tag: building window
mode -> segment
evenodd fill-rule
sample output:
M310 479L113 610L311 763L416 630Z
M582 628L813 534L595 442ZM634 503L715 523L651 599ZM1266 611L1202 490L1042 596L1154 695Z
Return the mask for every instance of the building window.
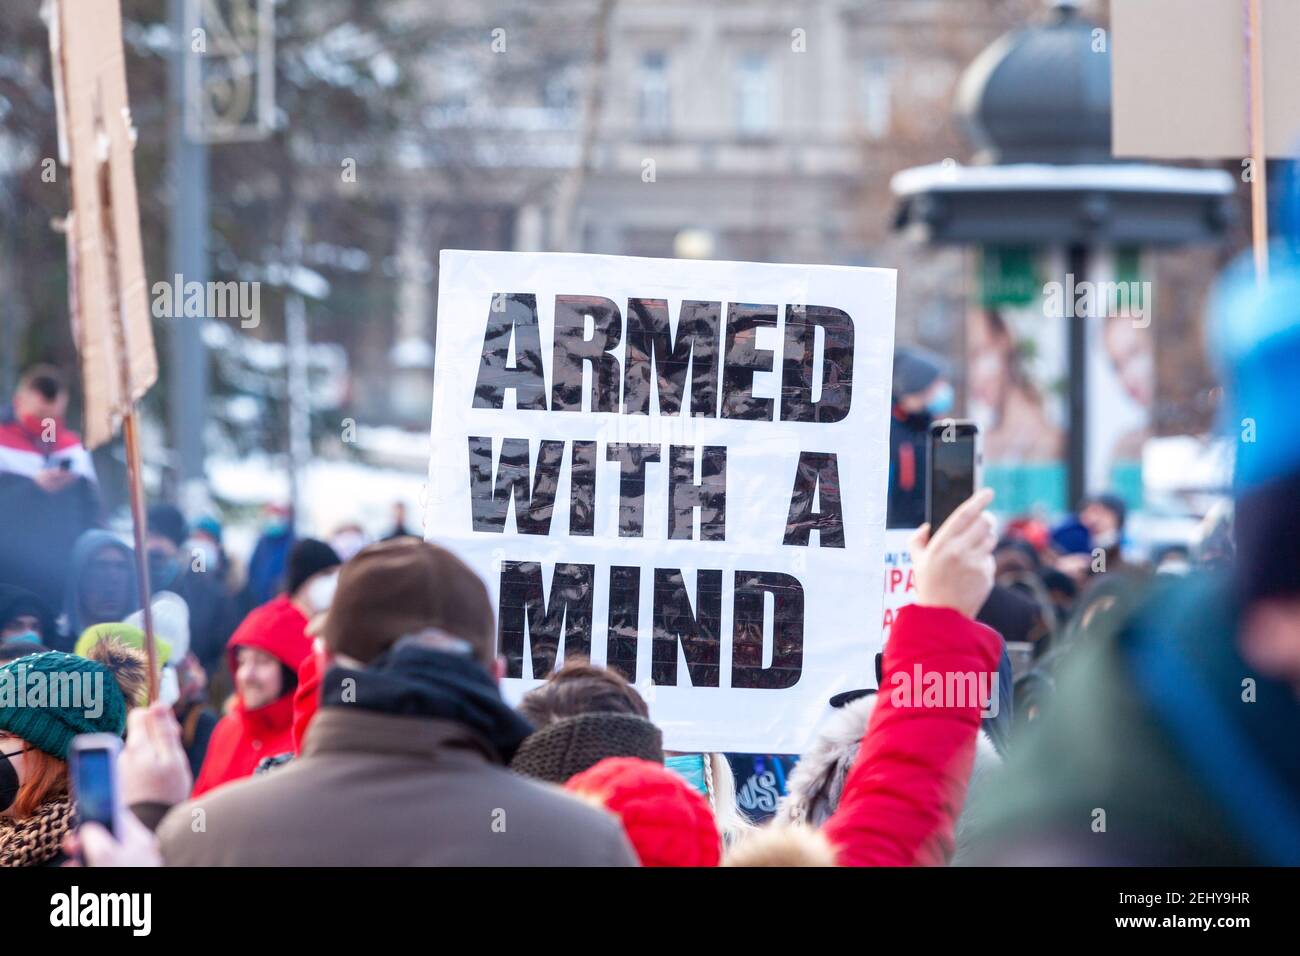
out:
M872 138L882 138L889 133L891 123L892 105L892 70L888 61L882 58L872 57L866 61L862 74L861 105L861 114L863 125L868 136Z
M772 83L770 62L763 53L746 53L738 59L736 79L736 117L738 130L745 135L761 135L769 132L772 124Z
M638 112L641 129L647 132L661 133L667 130L670 124L670 95L666 54L661 51L648 51L642 55L638 80L639 90Z

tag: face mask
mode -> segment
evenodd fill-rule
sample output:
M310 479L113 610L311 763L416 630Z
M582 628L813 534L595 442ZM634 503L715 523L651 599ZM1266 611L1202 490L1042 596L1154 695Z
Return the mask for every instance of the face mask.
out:
M950 412L954 405L955 399L955 393L953 387L950 383L944 382L929 400L926 407L932 416L938 417Z
M16 799L20 784L16 768L10 759L12 755L7 753L0 753L0 812L7 810L12 806ZM17 751L15 753L23 753L32 748L27 747Z
M29 630L3 639L4 643L11 644L22 643L41 644L41 637L33 631Z
M1119 533L1113 530L1100 533L1092 537L1092 545L1097 548L1108 550L1119 544Z
M328 610L332 602L337 586L338 577L336 573L319 577L309 585L306 595L307 602L314 613L319 614Z
M678 756L670 756L665 759L665 767L682 777L690 787L704 796L708 796L703 754L687 754Z
M264 535L271 537L280 537L287 533L288 529L288 522L280 518L272 518L265 521L262 526Z
M180 698L179 681L174 667L167 666L162 669L159 685L159 700L169 707L174 706Z
M149 551L148 556L148 562L151 586L155 591L168 588L179 575L180 569L178 561L173 557L161 551Z

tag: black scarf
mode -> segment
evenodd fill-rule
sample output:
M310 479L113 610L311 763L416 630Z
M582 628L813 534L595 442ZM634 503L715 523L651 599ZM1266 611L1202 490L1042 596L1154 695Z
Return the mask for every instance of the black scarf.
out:
M392 715L445 719L467 726L484 738L497 752L502 762L508 762L524 739L532 732L532 727L502 700L495 682L481 665L469 657L414 644L398 644L360 670L336 666L329 669L322 680L322 707L355 707ZM344 679L355 681L344 696Z

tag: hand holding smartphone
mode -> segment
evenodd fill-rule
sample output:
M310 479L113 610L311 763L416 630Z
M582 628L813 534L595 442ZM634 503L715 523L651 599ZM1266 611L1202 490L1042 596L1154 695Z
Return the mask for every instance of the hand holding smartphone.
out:
M79 825L92 822L99 823L115 836L121 835L121 810L117 760L122 747L122 739L112 734L101 733L79 735L73 738L68 755L69 774Z

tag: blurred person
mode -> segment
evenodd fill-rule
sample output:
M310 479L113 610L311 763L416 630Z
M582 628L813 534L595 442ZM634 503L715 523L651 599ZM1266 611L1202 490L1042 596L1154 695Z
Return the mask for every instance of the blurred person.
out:
M70 651L76 639L88 628L96 624L121 622L131 613L139 608L139 593L133 549L108 532L92 528L77 539L72 555L63 600L63 613L60 633L51 645L57 649Z
M341 563L338 554L327 544L314 538L305 538L294 543L287 558L277 597L249 613L245 621L254 616L269 615L305 634L308 622L328 606L336 586L338 569ZM233 677L228 650L214 669L208 671L210 701L219 705L233 692Z
M890 459L887 528L915 528L925 520L925 490L928 431L932 421L952 413L954 391L947 377L947 364L940 356L922 348L901 346L895 350L892 384L892 409L890 425Z
M69 792L67 760L69 745L76 734L107 733L121 736L126 726L128 701L136 692L133 677L124 688L117 679L121 667L136 675L145 666L140 652L114 641L102 646L103 662L55 651L24 657L0 667L0 687L41 680L49 687L76 685L87 687L87 696L71 701L62 694L47 694L40 705L0 696L0 867L56 866L64 862L63 841L73 823L74 809ZM93 708L86 706L92 695L95 699Z
M341 561L346 562L363 548L371 542L369 536L357 522L348 522L338 527L330 537L329 543L339 556Z
M511 770L536 779L559 784L610 756L636 757L663 764L662 733L649 719L648 708L638 692L616 671L591 664L587 659L573 658L549 676L544 683L526 693L517 710L535 729L521 744L510 762Z
M49 608L36 594L25 589L7 585L0 585L0 642L24 640L38 644L55 636L53 616Z
M181 740L182 732L170 708L159 701L147 708L135 708L127 714L126 740L117 762L117 776L123 808L121 812L122 831L115 836L96 823L87 823L68 833L63 842L64 855L86 866L162 866L161 852L152 830L171 807L188 797L193 781Z
M1081 505L1078 514L1078 520L1088 530L1092 549L1101 548L1104 554L1106 572L1128 568L1123 556L1125 523L1127 516L1127 507L1122 498L1109 492L1088 497Z
M395 501L392 507L392 514L393 528L382 540L408 536L419 536L406 527L407 517L405 502Z
M834 709L819 728L812 742L803 752L787 780L787 792L779 801L772 825L780 827L797 826L818 827L827 821L839 806L849 774L855 763L861 743L866 734L879 694L875 689ZM977 792L1002 760L987 733L978 734L969 787L971 793ZM965 813L958 817L954 832L955 852L964 850L968 842L971 824Z
M194 788L194 797L231 781L251 775L263 759L293 750L292 717L298 670L311 651L311 641L306 634L309 606L308 593L314 584L338 566L337 555L322 542L307 538L297 543L290 558L287 585L290 590L251 612L234 632L227 647L228 665L235 684L234 699L213 730Z
M69 395L61 373L52 366L38 365L23 373L13 396L11 408L0 419L0 513L3 517L4 534L0 534L0 584L22 587L36 594L48 607L57 607L62 599L75 543L83 532L97 524L99 517L99 492L93 462L78 435L67 426L65 419Z
M263 510L261 518L261 531L248 564L246 582L241 597L242 609L248 610L266 603L276 596L283 580L290 552L296 539L294 533L292 511L288 505L268 504Z
M755 826L738 806L734 774L724 754L715 752L703 753L669 752L665 754L664 766L680 776L687 784L706 799L725 845L730 846L745 836Z
M119 684L125 693L128 708L148 705L148 670L145 632L137 627L123 623L105 623L90 627L78 638L73 651L76 655L107 664L111 661L118 661L114 669ZM159 672L165 665L170 655L170 644L155 634L155 653ZM123 655L123 648L129 649L130 655Z
M817 830L807 824L752 829L725 848L724 865L935 865L949 862L955 849L954 825L971 779L981 711L994 700L944 700L920 705L904 686L920 668L939 668L941 673L984 674L988 690L1002 643L994 631L972 620L993 587L993 524L984 512L992 493L984 490L963 504L932 538L925 525L912 538L919 602L900 611L882 663L883 693L878 695L834 807ZM687 777L636 758L609 758L569 780L565 787L594 799L619 817L644 866L712 866L719 860L719 839L710 824L708 802Z
M191 645L205 669L219 667L225 646L239 619L237 601L228 584L228 562L219 542L220 526L210 521L201 528L190 528L180 511L174 505L159 503L150 507L148 514L147 556L149 561L151 586L154 591L172 591L183 599L188 609L186 653ZM178 660L186 655L178 653Z
M206 704L207 676L201 664L191 650L190 616L187 603L176 594L164 591L154 595L151 605L155 636L169 648L162 662L160 685L160 701L174 709L174 715L181 728L182 741L193 773L196 777L204 760L211 735L219 719L217 713ZM143 627L143 613L138 611L128 617L127 623L139 628Z
M1112 622L1108 634L1096 614L1112 615L1114 605L1095 612L1087 640L1061 671L1053 704L1008 762L1004 777L988 796L990 821L982 840L981 862L1129 865L1300 865L1300 671L1300 445L1290 424L1300 399L1300 260L1277 261L1271 279L1257 286L1246 262L1231 271L1214 293L1211 353L1220 357L1225 388L1224 426L1239 436L1234 480L1237 560L1230 572L1154 580L1137 610Z
M570 796L510 772L505 766L532 728L501 700L497 684L503 665L494 655L496 626L487 590L475 573L446 550L412 537L370 545L344 566L321 635L331 663L323 678L319 710L311 721L300 756L274 772L236 782L173 809L158 829L164 859L170 865L635 865L636 859L616 820ZM195 834L190 826L192 805L206 810L207 833Z
M564 789L591 800L618 818L643 867L715 867L721 862L721 840L712 809L699 792L659 762L623 756L606 758L568 780Z

